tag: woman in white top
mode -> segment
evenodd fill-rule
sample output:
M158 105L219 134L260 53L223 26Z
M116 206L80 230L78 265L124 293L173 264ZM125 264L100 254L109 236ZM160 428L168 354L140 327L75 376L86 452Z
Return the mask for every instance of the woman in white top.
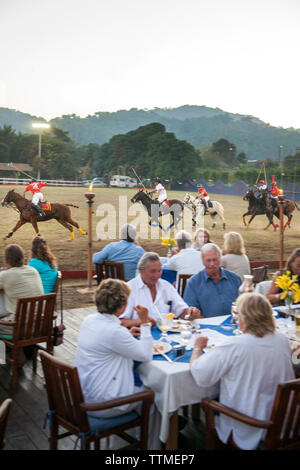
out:
M119 318L126 308L129 295L131 290L127 283L116 279L108 279L101 282L96 292L95 298L98 312L85 318L80 329L75 360L85 401L89 403L102 402L142 391L146 388L135 386L133 368L134 361L152 361L152 344L151 327L148 316L148 309L140 305L134 307L141 321L140 328L134 327L129 330L121 325ZM157 437L159 433L159 415L154 406L150 412L149 435L149 447L158 449L160 445ZM117 407L103 411L99 411L88 413L92 416L107 418L121 415L140 407L139 403ZM140 334L140 341L133 337Z
M250 263L248 258L245 252L244 242L242 237L239 233L235 232L229 232L224 235L223 255L221 261L221 265L223 268L233 272L239 276L243 282L244 278L244 275L249 275L251 272Z
M196 340L190 363L191 371L197 385L210 387L220 381L220 390L219 401L223 404L256 419L263 420L269 420L278 384L295 378L292 362L292 355L290 346L286 337L276 330L270 302L261 294L253 293L240 295L237 301L237 309L239 316L239 327L243 334L238 336L228 337L228 341L202 355L202 351L207 345L208 338L200 336ZM216 421L216 428L219 439L226 444L230 436L238 447L249 450L256 449L264 438L266 430L252 427L221 414Z

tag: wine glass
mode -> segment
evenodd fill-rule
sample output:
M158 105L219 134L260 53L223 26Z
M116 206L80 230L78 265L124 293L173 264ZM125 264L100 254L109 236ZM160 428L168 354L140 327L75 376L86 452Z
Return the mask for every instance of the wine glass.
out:
M169 343L171 341L169 341L167 333L172 327L173 318L169 318L168 319L169 315L168 313L160 313L160 314L157 320L157 324L162 333L160 338L160 342L165 342Z
M187 347L188 344L192 336L192 331L191 326L186 325L184 326L183 326L181 330L180 341ZM186 348L189 349L191 348Z

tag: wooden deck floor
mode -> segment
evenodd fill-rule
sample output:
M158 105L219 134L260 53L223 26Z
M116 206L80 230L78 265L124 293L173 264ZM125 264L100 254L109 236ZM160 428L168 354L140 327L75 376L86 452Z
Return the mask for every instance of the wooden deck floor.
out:
M13 405L9 417L6 435L6 443L5 450L46 450L49 448L48 439L48 427L43 429L44 420L48 407L46 392L43 385L43 375L40 362L39 362L36 375L32 369L32 364L29 360L19 372L19 386L17 392L12 395L10 386L11 378L11 371L9 366L5 365L0 365L0 403L7 397L13 397ZM66 327L63 344L55 348L54 355L58 358L69 364L73 364L75 355L78 335L81 323L86 316L96 311L94 307L83 308L64 310L64 323ZM180 434L179 439L180 447L187 449L199 449L199 440L203 440L203 430L201 425L190 421L185 428ZM71 437L63 439L59 442L59 449L66 450L73 450L76 439Z

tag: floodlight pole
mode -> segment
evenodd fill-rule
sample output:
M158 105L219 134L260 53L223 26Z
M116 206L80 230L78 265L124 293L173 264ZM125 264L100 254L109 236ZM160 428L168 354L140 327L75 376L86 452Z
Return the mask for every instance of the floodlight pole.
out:
M282 269L283 269L284 252L284 228L283 211L283 207L285 196L282 194L281 193L278 197L279 214L280 222L280 263L279 268Z

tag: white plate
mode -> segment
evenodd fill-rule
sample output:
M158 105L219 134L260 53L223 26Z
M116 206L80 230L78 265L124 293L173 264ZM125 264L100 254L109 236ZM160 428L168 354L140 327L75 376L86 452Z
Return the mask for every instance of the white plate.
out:
M171 349L171 345L167 343L163 343L157 342L155 343L154 343L152 348L153 354L154 355L159 355L161 352L166 353L170 351Z
M190 326L194 328L198 328L198 326L194 325L193 322L185 320L181 320L173 320L173 322L172 329L168 330L171 332L175 332L173 333L179 332L187 326Z

